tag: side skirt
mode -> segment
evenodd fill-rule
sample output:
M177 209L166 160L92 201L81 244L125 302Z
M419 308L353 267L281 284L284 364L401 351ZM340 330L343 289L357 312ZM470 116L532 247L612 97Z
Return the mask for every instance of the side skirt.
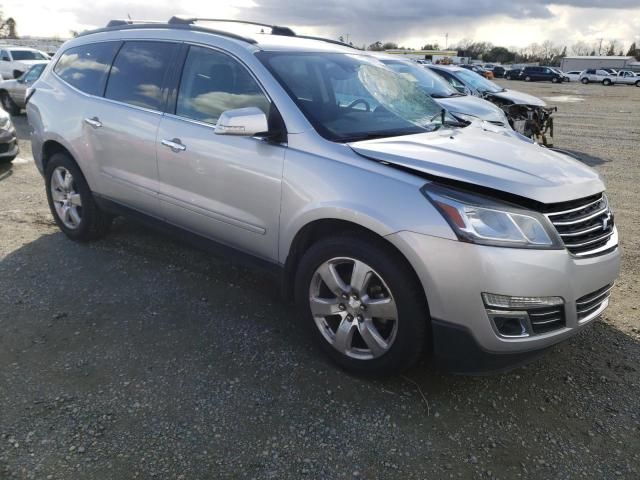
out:
M116 216L122 216L154 229L161 233L176 239L217 257L235 263L252 268L258 268L276 277L282 287L285 283L285 271L284 266L264 259L200 235L169 223L159 218L151 216L121 204L99 194L93 193L94 199L101 209Z

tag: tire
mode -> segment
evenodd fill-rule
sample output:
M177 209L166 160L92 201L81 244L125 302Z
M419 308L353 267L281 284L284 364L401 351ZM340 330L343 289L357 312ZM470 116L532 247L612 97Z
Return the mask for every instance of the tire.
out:
M552 77L552 83L558 83L559 81L559 79L554 77L553 79Z
M422 354L426 345L429 317L423 291L412 270L404 258L381 240L369 238L354 234L346 234L318 241L305 252L297 268L295 283L295 300L300 313L316 342L332 361L349 372L367 376L381 376L400 372L416 363ZM362 267L360 271L368 271L368 283L364 293L347 285L357 262ZM374 316L374 311L383 315L380 303L374 308L371 298L377 293L378 302L386 302L384 315L395 309L395 321L390 315L385 322ZM330 264L342 280L342 289L339 282L333 281L334 287L331 291L323 279L331 272ZM346 349L340 350L338 330L353 332L352 336L342 335ZM310 301L312 297L324 299L330 303L331 313L324 316L327 303ZM383 346L371 340L372 326L383 341ZM324 308L319 312L318 305ZM360 299L365 306L360 305Z
M607 79L604 79L602 83L606 86L610 86L612 84L611 80Z
M531 77L530 76L526 76L524 80L526 81L524 82L529 82L531 81Z
M47 198L51 212L58 227L72 240L84 242L100 239L108 233L113 217L100 209L97 204L83 174L75 162L68 154L58 153L53 155L47 164L45 171L45 182ZM54 188L55 184L63 186L68 179L68 190ZM70 212L66 219L59 212L66 208ZM75 208L75 219L72 214ZM57 180L52 180L55 174ZM70 174L72 178L66 176Z
M2 103L2 107L11 115L15 116L20 114L21 110L11 97L6 91L0 92L0 102Z
M639 80L635 82L635 85L636 87L640 87L640 80Z
M585 85L589 83L589 79L587 78L583 78L579 81L581 81L581 83L585 84Z

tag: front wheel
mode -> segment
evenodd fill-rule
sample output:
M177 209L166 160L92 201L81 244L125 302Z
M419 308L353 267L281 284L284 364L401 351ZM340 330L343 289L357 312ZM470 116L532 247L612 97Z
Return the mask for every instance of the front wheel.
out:
M635 85L636 87L640 87L640 80L639 80L635 82Z
M380 240L368 239L353 234L322 240L310 247L301 260L296 275L295 298L304 320L320 346L333 361L348 371L368 375L383 375L402 371L415 363L419 358L425 345L428 317L426 302L420 286L405 259Z
M525 79L526 82L530 82L531 81L531 77L530 76L526 76Z
M559 81L559 79L557 78L552 78L552 83L558 83Z
M604 79L603 81L603 85L608 86L610 86L612 84L611 80L607 79Z
M100 209L96 203L87 182L79 168L71 157L63 153L53 154L47 164L45 172L46 192L49 205L55 221L60 229L70 238L77 241L87 241L99 239L108 233L112 221L112 217Z
M585 78L581 79L581 82L586 85L587 84L589 83L589 79L588 78Z

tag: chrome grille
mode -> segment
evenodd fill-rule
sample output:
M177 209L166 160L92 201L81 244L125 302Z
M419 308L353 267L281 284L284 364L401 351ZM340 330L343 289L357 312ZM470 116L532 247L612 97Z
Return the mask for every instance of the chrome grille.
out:
M607 304L605 303L608 299L613 285L610 284L580 298L576 302L576 308L578 319L579 321L583 321L600 313Z
M532 329L535 334L545 333L565 326L564 306L560 305L557 306L527 310Z
M614 217L609 207L605 194L601 194L566 204L558 205L545 214L555 227L563 241L566 248L572 253L578 256L592 255L598 253L604 253L614 246L607 247L614 233Z

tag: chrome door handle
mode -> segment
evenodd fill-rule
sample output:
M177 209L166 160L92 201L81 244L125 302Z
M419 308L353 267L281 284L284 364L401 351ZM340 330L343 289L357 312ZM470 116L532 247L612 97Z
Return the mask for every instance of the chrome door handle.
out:
M182 144L180 139L176 138L175 138L171 140L163 139L161 142L162 145L167 147L171 149L171 150L176 153L187 150L186 149L186 145Z
M103 125L97 117L92 117L94 118L86 118L85 117L84 122L94 128L99 128L103 126Z

